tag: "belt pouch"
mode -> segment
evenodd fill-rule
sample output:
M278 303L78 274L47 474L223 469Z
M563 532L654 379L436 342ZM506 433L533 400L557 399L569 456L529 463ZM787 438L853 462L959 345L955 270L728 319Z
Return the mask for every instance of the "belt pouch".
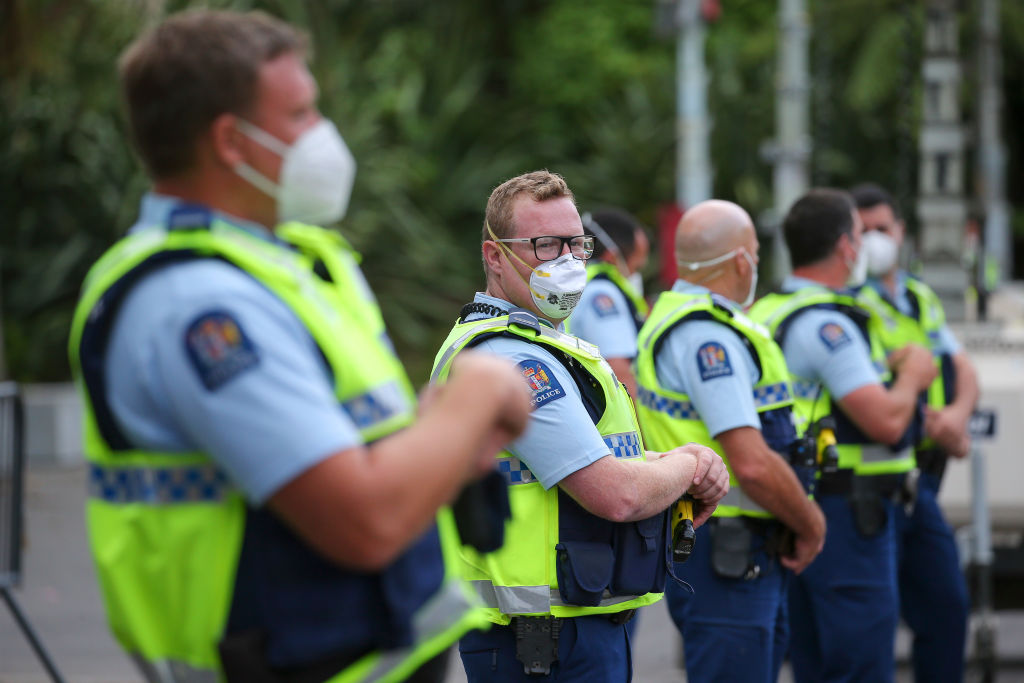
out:
M853 480L849 501L854 519L855 525L860 534L867 537L872 537L883 529L887 520L887 510L884 499L873 484L869 477L855 476Z
M631 595L641 595L651 592L663 592L666 579L666 564L664 557L666 550L666 515L660 514L650 518L616 525L613 537L614 557L614 569L610 587L611 594L616 596Z
M556 545L556 572L559 591L563 602L568 605L585 606L598 606L611 581L615 560L611 546L603 543L578 541L565 541Z
M231 682L260 683L281 683L281 679L271 669L266 659L266 633L261 629L250 629L225 636L217 645L225 680Z
M743 578L747 573L751 565L752 532L743 519L732 517L721 517L714 520L711 529L711 564L714 571L719 577L734 579Z

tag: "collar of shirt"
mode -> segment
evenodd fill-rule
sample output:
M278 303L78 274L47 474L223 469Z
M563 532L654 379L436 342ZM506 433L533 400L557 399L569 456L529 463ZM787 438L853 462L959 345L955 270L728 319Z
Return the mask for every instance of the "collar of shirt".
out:
M691 283L682 279L677 279L670 290L676 293L693 295L712 294L711 290L703 286ZM739 304L721 295L716 295L716 299L720 301L725 301L734 311L741 311Z
M482 303L494 306L506 312L515 307L512 303L500 298L491 296L483 292L476 292L474 298L474 303ZM486 316L482 313L474 313L467 316L467 321L476 320ZM537 317L540 324L553 327L550 322L543 318ZM554 329L559 331L563 331L564 323L560 323Z
M895 282L895 296L891 294L882 281L876 278L872 277L867 278L866 283L872 287L885 299L893 303L900 312L909 315L911 311L910 301L907 295L907 289L906 284L907 274L904 270L899 270L896 275Z
M170 214L174 209L188 202L179 198L148 191L141 200L139 216L136 222L130 229L130 233L155 226L165 225ZM211 210L214 218L262 239L273 242L280 242L270 230L260 224L242 219L216 210Z
M790 274L785 277L782 282L780 287L783 292L794 292L800 289L811 287L815 287L829 291L834 291L819 282L810 279L797 276Z

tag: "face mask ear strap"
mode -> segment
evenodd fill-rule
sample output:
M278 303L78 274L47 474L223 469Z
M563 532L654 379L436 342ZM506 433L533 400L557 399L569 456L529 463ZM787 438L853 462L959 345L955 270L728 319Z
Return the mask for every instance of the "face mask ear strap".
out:
M600 224L595 221L590 213L586 212L581 216L581 220L585 228L591 231L594 235L608 251L612 253L617 264L625 265L622 254L617 245Z

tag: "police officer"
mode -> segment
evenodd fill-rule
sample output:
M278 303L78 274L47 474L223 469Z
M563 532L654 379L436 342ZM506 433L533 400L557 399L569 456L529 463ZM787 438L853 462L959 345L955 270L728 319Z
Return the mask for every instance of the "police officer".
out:
M637 608L660 599L670 568L668 549L668 507L688 491L697 499L696 525L705 521L728 488L728 474L720 458L707 448L691 444L662 453L645 453L631 401L595 346L559 330L586 286L585 261L591 254L592 238L584 234L571 192L562 177L543 170L515 177L499 185L489 197L482 237L487 289L466 306L435 360L434 379L444 381L454 356L473 346L513 359L532 392L533 411L527 431L498 458L506 477L513 515L502 550L484 555L463 549L464 572L488 606L487 617L497 625L487 632L467 634L459 644L469 681L528 681L540 676L559 681L627 681L631 675L628 637L624 626Z
M675 244L680 276L670 291L660 295L640 335L637 369L639 386L638 415L645 442L657 450L692 441L706 445L721 453L730 471L730 490L707 525L698 531L692 558L676 567L678 574L695 588L692 594L670 583L666 592L672 618L683 634L688 681L776 681L787 643L786 595L789 577L786 570L801 571L820 553L826 533L823 512L811 501L789 462L797 453L789 378L782 352L763 327L751 321L740 309L752 302L757 282L758 242L750 215L733 203L711 199L689 209L678 224ZM794 536L792 547L781 548L780 541L790 532Z
M948 457L964 458L970 448L967 424L978 397L977 376L972 364L947 326L941 301L927 285L899 268L898 257L906 230L892 197L878 185L864 184L851 190L863 223L868 279L858 298L872 310L882 344L889 350L914 342L930 348L940 372L928 390L924 440L915 445L916 462L921 471L917 501L909 516L901 506L896 509L900 605L902 616L913 632L913 662L916 681L962 681L969 604L965 579L961 571L955 541L936 500Z
M911 344L886 357L877 340L867 334L867 314L844 287L863 279L862 225L848 194L836 190L814 189L796 201L784 219L783 229L794 272L783 281L780 292L763 297L750 310L751 317L767 326L783 350L793 382L798 430L805 430L823 446L834 438L838 442L836 470L823 472L814 492L829 526L822 554L795 579L790 589L791 659L796 681L892 681L894 670L894 638L898 617L896 589L894 515L896 501L903 502L907 475L914 465L911 447L919 416L918 394L929 385L936 374L930 351Z
M120 76L134 142L154 182L133 228L90 271L75 315L70 343L71 360L85 403L85 451L91 464L86 524L113 633L151 681L286 681L442 679L446 648L467 630L484 623L449 561L458 543L447 501L492 466L496 448L523 429L530 408L520 380L507 362L477 356L455 370L452 382L416 415L415 399L350 247L340 235L294 221L333 222L344 214L355 165L337 130L315 108L316 85L305 64L304 38L290 26L261 13L197 11L171 17L138 39L121 58Z
M585 233L594 236L594 252L586 267L588 283L579 302L566 322L566 331L598 346L606 359L632 396L636 396L636 382L631 365L636 356L636 336L648 313L648 306L643 297L642 269L648 260L649 241L643 228L634 217L619 209L604 209L585 213L581 217Z

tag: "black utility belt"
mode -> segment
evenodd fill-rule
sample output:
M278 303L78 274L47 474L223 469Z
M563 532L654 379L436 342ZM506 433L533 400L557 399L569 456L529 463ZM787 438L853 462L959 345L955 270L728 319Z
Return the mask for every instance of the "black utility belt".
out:
M832 472L823 473L817 482L816 493L820 495L841 495L848 496L852 494L854 490L877 493L883 497L895 497L903 491L907 473L896 473L872 475L859 475L849 468L842 468Z

